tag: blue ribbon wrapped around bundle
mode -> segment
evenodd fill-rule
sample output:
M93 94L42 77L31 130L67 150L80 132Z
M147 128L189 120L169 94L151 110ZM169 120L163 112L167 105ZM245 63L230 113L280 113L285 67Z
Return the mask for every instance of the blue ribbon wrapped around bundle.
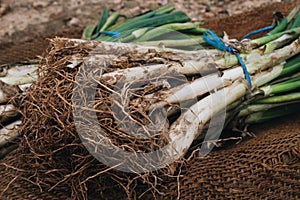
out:
M240 56L238 50L231 46L226 46L224 42L215 34L210 30L206 30L208 31L204 32L203 37L204 41L218 49L235 55L243 70L243 71L245 78L249 85L250 90L252 86L252 85L250 76L248 72L245 64L243 60Z

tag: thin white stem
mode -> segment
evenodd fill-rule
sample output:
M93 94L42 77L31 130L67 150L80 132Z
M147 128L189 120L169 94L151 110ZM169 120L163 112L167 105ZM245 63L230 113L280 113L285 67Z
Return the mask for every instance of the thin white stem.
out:
M19 85L31 83L35 82L38 78L38 75L36 74L27 74L29 75L24 75L17 77L1 77L0 80L1 81L6 84L11 85Z
M1 147L14 139L19 136L18 127L20 127L21 123L22 123L21 120L18 120L8 125L1 129L0 130L0 147Z
M15 117L19 114L18 113L16 109L12 104L7 104L9 105L0 105L0 123L4 122L13 117Z

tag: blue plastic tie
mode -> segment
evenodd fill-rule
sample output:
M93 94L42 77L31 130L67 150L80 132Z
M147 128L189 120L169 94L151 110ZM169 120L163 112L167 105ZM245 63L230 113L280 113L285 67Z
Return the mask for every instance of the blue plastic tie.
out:
M121 35L121 33L120 32L106 31L101 31L97 33L98 34L93 35L91 39L94 40L102 34L109 35L107 36L119 38Z
M204 41L220 50L228 52L235 55L243 70L244 76L249 85L249 88L253 87L252 86L251 80L245 64L243 60L240 56L238 50L231 46L226 46L224 42L216 35L212 32L213 31L208 30L203 34L203 37Z
M249 33L244 36L243 36L242 40L257 34L262 32L271 30L275 27L272 25L270 26L264 27L253 31Z

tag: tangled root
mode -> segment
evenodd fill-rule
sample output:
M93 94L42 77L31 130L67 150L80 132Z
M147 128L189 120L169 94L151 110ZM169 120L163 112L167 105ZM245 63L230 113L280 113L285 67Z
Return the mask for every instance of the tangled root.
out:
M127 113L119 118L114 114L117 110L113 110L112 101L113 90L118 90L102 80L97 79L102 68L95 66L92 74L89 70L90 65L84 65L82 60L90 55L97 43L90 42L78 43L62 39L52 39L52 46L39 69L41 75L38 80L26 93L19 102L23 114L22 141L14 157L8 161L21 170L22 181L26 180L35 185L42 191L66 191L68 196L74 199L86 199L96 197L105 198L113 193L120 199L132 196L149 195L155 190L155 175L134 173L134 169L129 173L114 170L114 166L108 166L96 160L90 152L98 153L97 144L102 141L103 136L109 139L119 150L112 154L117 155L120 149L133 153L142 152L146 153L159 148L167 143L167 137L163 134L154 134L152 120L144 114L151 103L138 107L143 100L144 95L162 88L151 80L134 91L131 95L136 98L135 105L130 105ZM145 54L125 54L127 64L121 59L110 63L111 67L103 70L107 73L120 69L145 64ZM90 92L87 84L78 84L83 83L89 83L89 80L95 80L97 85L92 99L80 92ZM84 102L88 105L93 104L92 109L87 111L83 109L78 112L74 112L74 108ZM93 126L88 126L94 121L94 117L86 117L90 114L94 115L103 134L97 134ZM111 55L116 52L111 52L107 49L98 49L97 54ZM155 52L148 59L150 63L160 64L162 60L155 60ZM139 125L134 131L126 128L133 122ZM82 128L75 124L74 118L87 125ZM131 157L124 158L119 156L117 162L122 164L126 158L130 161ZM161 131L163 133L168 127L164 126ZM142 129L150 123L148 130ZM73 92L81 88L77 94ZM79 137L78 131L83 131ZM111 154L107 153L108 160ZM140 138L135 135L141 134ZM88 140L83 139L88 136Z

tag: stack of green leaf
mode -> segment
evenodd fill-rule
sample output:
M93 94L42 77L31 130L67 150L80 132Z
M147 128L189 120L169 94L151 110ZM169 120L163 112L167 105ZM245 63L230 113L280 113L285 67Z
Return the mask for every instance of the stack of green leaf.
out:
M138 16L131 18L127 18L119 19L121 15L119 13L115 12L110 15L108 9L104 9L97 25L88 25L85 29L82 37L85 39L89 39L101 41L128 42L132 42L151 46L158 45L162 43L167 47L194 46L204 42L201 36L201 34L207 30L199 26L203 24L203 22L191 22L190 18L186 14L181 11L174 11L174 6L165 6L152 11L147 12Z
M299 39L300 27L300 23L299 4L286 18L279 13L274 14L273 30L258 39L241 41L250 45L251 50L239 49L241 56L245 61L251 74L263 69L275 67L274 63L279 64L279 60L282 65L281 69L275 74L270 73L269 77L270 82L259 87L253 88L251 93L247 94L247 98L238 101L228 107L227 124L235 120L241 125L261 122L297 111L300 106L300 56L298 52L293 56L285 55L286 52L282 51L283 54L277 57L271 56L263 58L262 57L271 53L275 50L281 48L295 40ZM209 49L211 49L203 40L202 35L207 29L200 27L203 23L201 22L192 22L186 14L180 11L174 11L174 6L167 6L130 18L124 18L120 20L120 14L116 12L109 15L108 9L104 9L97 25L88 25L83 33L83 38L100 41L123 42L137 43L149 46L156 46L163 45L164 47L179 48L187 50L192 50L199 49L199 46ZM224 54L224 57L215 61L218 66L221 70L228 69L238 65L237 60L234 55ZM248 61L258 59L258 62L250 63ZM250 68L255 63L257 67Z
M255 123L259 123L278 117L298 112L300 105L300 56L298 52L295 55L287 59L283 59L283 67L275 78L270 82L254 90L250 95L249 100L245 101L237 108L235 110L236 116L232 112L231 115L236 117L235 121L242 122L242 125ZM269 52L278 48L282 48L283 46L296 39L299 43L300 19L300 5L299 5L293 9L287 17L282 16L279 12L279 19L276 13L274 14L275 18L273 23L274 29L256 40L267 41L269 37L272 41L268 43L260 48L261 49L265 48L264 51ZM269 62L270 67L273 65Z

